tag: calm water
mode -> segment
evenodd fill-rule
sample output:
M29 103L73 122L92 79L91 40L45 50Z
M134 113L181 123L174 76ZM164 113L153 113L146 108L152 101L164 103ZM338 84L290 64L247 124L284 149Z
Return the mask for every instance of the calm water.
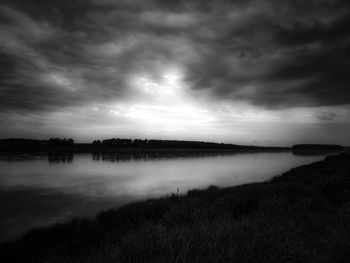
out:
M1 155L0 163L0 240L14 238L33 226L42 226L66 220L72 217L93 215L98 211L117 206L132 201L167 194L176 193L178 187L182 193L192 188L202 188L210 185L229 186L266 180L291 168L322 159L324 156L296 156L288 152L282 153L251 153L213 156L170 158L138 158L126 157L122 158L104 155L78 154L67 156L17 156Z

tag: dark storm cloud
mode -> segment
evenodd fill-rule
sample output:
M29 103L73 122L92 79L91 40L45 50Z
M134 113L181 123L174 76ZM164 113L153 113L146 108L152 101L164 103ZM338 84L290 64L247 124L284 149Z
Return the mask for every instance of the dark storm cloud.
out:
M350 104L349 80L346 70L350 64L349 43L349 1L273 1L209 1L189 0L185 1L145 0L129 1L125 0L23 1L0 1L0 23L1 99L0 108L4 111L18 110L22 111L53 110L68 106L122 99L129 96L137 96L130 86L130 79L139 73L148 74L155 78L160 77L167 65L180 65L184 70L185 80L194 91L227 100L244 100L256 105L272 108L279 107Z
M350 37L349 24L348 3L335 2L331 4L325 1L313 1L311 6L306 0L304 4L292 1L288 2L280 2L272 2L267 6L258 6L256 10L239 20L240 24L232 25L231 34L214 40L212 49L202 54L202 60L198 63L191 65L191 78L198 88L207 88L219 97L246 100L256 105L273 108L278 107L350 104L350 92L348 88L350 81L347 71L350 63L349 44Z
M335 18L335 21L328 22L315 21L310 24L297 22L291 27L281 28L278 36L280 43L288 46L295 45L301 45L318 42L322 42L324 44L337 44L338 41L343 41L349 38L350 14L346 14L339 17Z

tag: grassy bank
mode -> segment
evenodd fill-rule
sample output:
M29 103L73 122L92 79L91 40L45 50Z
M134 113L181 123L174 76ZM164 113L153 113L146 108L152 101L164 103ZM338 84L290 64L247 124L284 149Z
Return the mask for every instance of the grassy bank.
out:
M55 225L45 228L32 230L17 240L5 243L0 248L0 257L3 262L240 262L350 262L350 153L344 153L312 164L296 168L269 182L252 184L226 188L211 187L205 190L193 190L182 196L173 196L133 203L114 210L103 212L93 219L76 219L70 222Z

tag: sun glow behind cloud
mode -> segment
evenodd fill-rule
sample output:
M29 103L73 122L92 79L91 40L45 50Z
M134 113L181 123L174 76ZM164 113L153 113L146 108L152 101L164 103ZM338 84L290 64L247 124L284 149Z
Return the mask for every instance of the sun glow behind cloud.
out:
M16 137L16 132L25 129L31 134L42 137L53 136L61 136L81 138L84 142L98 138L124 137L133 138L148 138L202 140L248 144L273 145L288 145L301 141L309 142L321 140L336 132L331 128L337 123L349 123L347 118L350 114L350 107L298 107L286 109L264 109L241 101L223 100L214 100L193 90L187 80L186 72L178 65L165 65L160 69L132 73L127 84L129 92L127 97L105 101L104 103L96 102L65 108L40 115L36 114L28 115L12 114L11 123L4 123L3 127L11 126ZM80 86L69 75L53 72L44 80L54 85L58 85L64 90L70 90L74 93ZM312 131L318 131L321 127L325 133L317 133L317 136L312 135ZM41 127L42 132L38 132L37 127Z
M131 92L128 99L118 100L103 104L89 105L80 108L81 115L90 116L92 122L88 125L84 123L85 129L78 129L76 134L83 134L91 131L104 137L128 137L211 140L228 142L245 143L270 144L278 145L287 138L292 142L302 138L306 129L316 129L319 124L336 121L343 121L349 112L332 107L312 108L299 108L275 110L262 109L242 102L222 101L212 101L208 98L197 96L186 82L185 72L180 67L164 66L163 70L155 74L144 72L136 73L130 76L129 84Z
M138 123L143 127L148 127L148 129L157 129L160 131L173 133L180 131L184 132L192 130L194 128L206 129L215 119L211 112L188 95L188 87L184 81L182 72L177 68L171 68L163 71L163 73L156 77L149 74L137 74L130 78L130 85L136 97L132 99L121 102L116 102L115 105L111 105L110 112L115 115L127 118Z

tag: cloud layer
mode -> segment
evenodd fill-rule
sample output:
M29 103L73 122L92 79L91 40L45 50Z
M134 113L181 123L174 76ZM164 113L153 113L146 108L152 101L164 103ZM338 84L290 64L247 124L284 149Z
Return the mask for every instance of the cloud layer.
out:
M45 123L50 131L59 129L51 123L64 123L62 113L71 118L70 125L77 116L72 116L73 112L87 116L83 121L99 124L110 122L109 114L115 115L121 125L131 126L137 123L144 125L157 118L167 121L172 118L187 119L188 123L182 124L193 127L189 123L199 123L209 129L244 119L257 122L277 118L269 116L274 112L282 119L286 111L297 111L302 120L310 119L307 113L300 114L299 109L314 109L312 118L325 122L342 122L349 113L350 96L348 67L350 69L350 2L346 0L267 0L217 0L213 1L187 0L174 1L170 0L64 0L58 1L50 0L0 1L0 97L1 123L24 128L29 123ZM163 95L176 86L171 83L176 79L177 86L181 85L181 94L175 91L177 104L173 101L175 97ZM131 118L140 109L139 122ZM213 114L222 114L219 121ZM260 109L264 118L258 119ZM10 133L1 128L1 134ZM186 108L191 114L181 112ZM205 105L204 109L195 103ZM20 118L25 120L15 124ZM255 112L250 114L252 108Z
M294 106L336 105L349 104L350 98L348 67L350 63L349 45L350 37L349 1L202 1L195 0L183 1L158 1L154 0L138 1L112 0L94 1L33 1L4 1L0 8L2 18L0 27L1 37L1 109L5 111L18 110L36 111L106 100L126 98L133 95L129 80L135 75L144 74L157 78L168 65L176 65L182 68L186 82L193 91L220 99L236 101L243 100L255 105L271 108L282 108Z

